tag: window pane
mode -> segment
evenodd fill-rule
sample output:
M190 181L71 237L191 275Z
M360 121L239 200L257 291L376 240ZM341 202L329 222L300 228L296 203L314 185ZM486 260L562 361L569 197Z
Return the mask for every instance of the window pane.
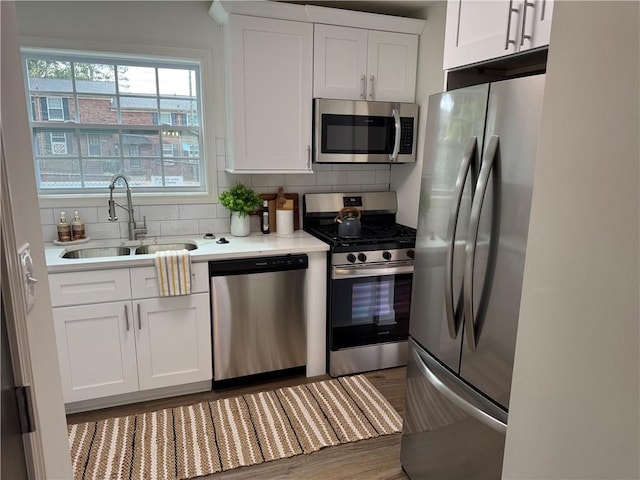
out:
M134 97L124 96L120 98L120 107L122 118L122 124L129 125L158 125L158 102L157 98L141 97Z
M162 186L162 182L158 183L157 178L162 178L163 174L162 166L159 159L137 158L128 158L124 157L124 174L129 178L130 186L143 187L153 187Z
M163 153L165 146L170 145L172 146L173 157L190 157L199 156L198 148L199 146L199 139L197 134L192 132L178 131L162 131Z
M80 145L82 157L98 156L105 157L119 157L120 153L119 136L117 132L83 130L80 133Z
M161 124L185 126L190 125L198 125L197 108L197 102L186 100L160 99L160 116L161 120L165 119L168 121L161 121Z
M125 156L160 157L160 141L159 132L133 131L128 131L128 133L123 133L122 138L123 155ZM137 152L134 154L130 153L132 152Z
M37 178L38 188L45 189L74 188L81 187L80 163L78 159L72 158L37 158L39 167L37 173Z
M168 69L158 68L159 84L160 95L194 96L196 91L195 80L195 71L190 69Z
M36 94L30 96L30 112L32 121L45 122L58 122L71 120L75 120L75 114L73 102L73 97L60 96L56 95L43 96Z
M156 68L146 67L128 66L118 65L118 75L119 89L120 93L147 94L156 95Z
M33 91L48 92L73 92L71 69L71 62L47 60L34 58L29 58L26 62L26 68L27 72L29 89Z
M115 70L113 65L90 63L75 63L74 67L77 92L86 93L112 95L116 93L115 82Z
M82 96L78 95L79 117L79 122L87 124L118 124L117 106L114 97L86 96Z
M104 158L87 158L83 159L84 184L86 188L91 188L108 187L111 179L114 175L123 171L123 161L119 158Z
M66 131L43 130L39 130L33 134L35 156L41 157L52 156L52 157L69 156L77 156L77 147L76 136L74 132Z

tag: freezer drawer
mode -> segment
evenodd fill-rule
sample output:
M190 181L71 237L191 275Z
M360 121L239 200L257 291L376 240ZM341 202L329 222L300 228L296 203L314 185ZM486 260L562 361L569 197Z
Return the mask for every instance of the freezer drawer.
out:
M436 480L459 479L500 479L501 475L506 428L507 413L474 391L410 339L407 378L405 414L401 446L401 465L411 480L425 479Z

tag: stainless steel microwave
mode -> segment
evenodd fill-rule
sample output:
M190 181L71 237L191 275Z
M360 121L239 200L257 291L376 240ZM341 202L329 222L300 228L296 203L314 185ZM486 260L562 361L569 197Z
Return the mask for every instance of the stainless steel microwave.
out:
M415 104L321 99L314 99L314 162L319 163L407 163L416 161L416 146L419 106Z

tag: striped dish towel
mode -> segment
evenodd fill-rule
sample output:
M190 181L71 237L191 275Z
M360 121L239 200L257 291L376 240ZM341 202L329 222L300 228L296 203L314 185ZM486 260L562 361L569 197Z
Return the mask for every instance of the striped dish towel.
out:
M189 252L185 249L181 250L163 251L156 252L155 263L160 296L169 296L186 295L191 294L191 265Z

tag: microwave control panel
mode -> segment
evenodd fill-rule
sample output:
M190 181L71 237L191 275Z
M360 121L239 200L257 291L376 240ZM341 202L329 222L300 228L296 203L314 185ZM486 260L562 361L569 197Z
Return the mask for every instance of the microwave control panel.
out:
M401 125L400 140L400 145L399 154L411 154L413 146L414 120L413 118L403 117L400 120Z

